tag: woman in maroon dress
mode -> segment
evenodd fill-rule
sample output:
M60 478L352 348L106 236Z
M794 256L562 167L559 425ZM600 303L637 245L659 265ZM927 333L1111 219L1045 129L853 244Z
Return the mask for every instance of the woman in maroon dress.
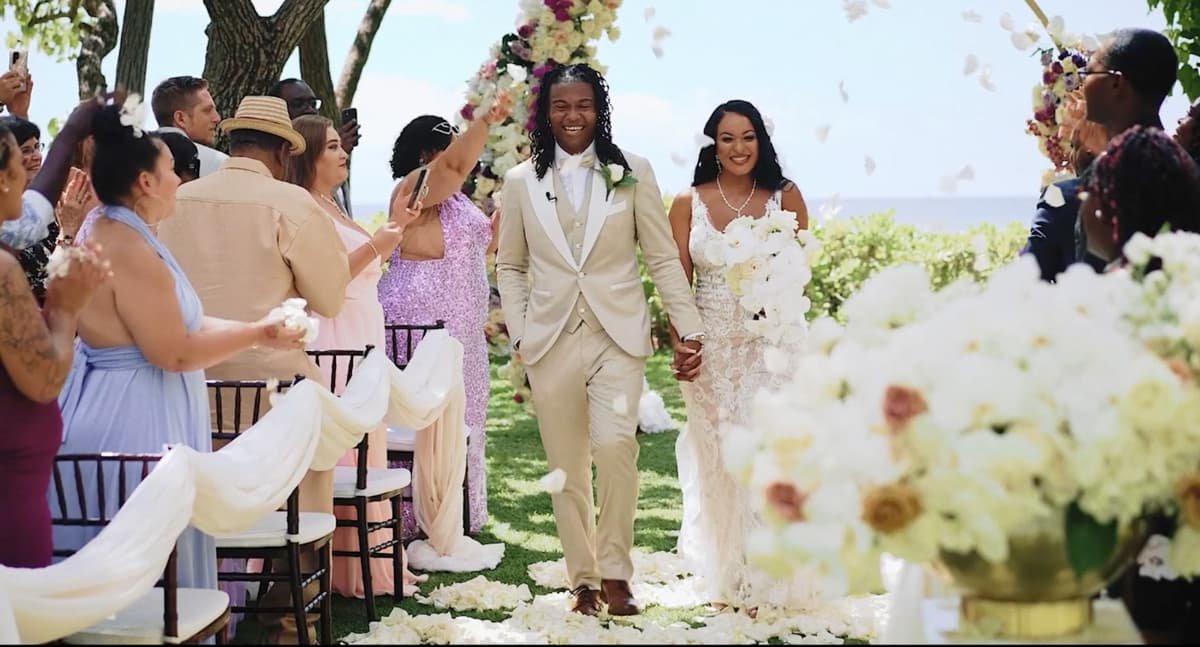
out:
M39 309L24 273L12 249L0 243L0 409L4 419L0 442L0 509L5 517L0 526L0 565L31 568L49 566L52 556L50 515L46 497L52 463L61 441L62 427L57 398L72 364L74 337L78 315L94 291L108 276L107 263L102 262L95 248L74 249L67 276L50 281L43 310ZM27 174L19 148L11 132L0 127L0 223L20 219ZM69 145L51 148L46 165L55 171L41 174L29 189L45 195L56 187L42 185L57 182L59 191L65 179L71 152ZM63 129L84 127L91 123L94 107L79 107Z

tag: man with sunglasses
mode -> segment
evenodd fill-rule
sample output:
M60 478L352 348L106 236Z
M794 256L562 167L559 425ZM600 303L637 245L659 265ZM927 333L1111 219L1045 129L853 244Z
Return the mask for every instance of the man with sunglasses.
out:
M1116 32L1091 58L1086 68L1080 72L1086 104L1087 119L1104 126L1110 140L1136 124L1163 129L1159 113L1162 105L1176 81L1179 64L1174 48L1163 34L1149 29L1124 29Z
M154 89L151 98L151 107L162 132L173 132L184 135L196 144L200 163L200 177L218 170L228 156L214 148L216 127L221 119L205 79L185 75L167 78Z
M301 79L287 78L274 83L267 95L282 98L287 105L289 116L292 120L305 115L319 115L322 104L321 99L317 97L311 87ZM349 156L360 142L360 127L357 119L350 119L343 122L337 130L344 150ZM341 209L352 217L352 211L349 194L349 178L335 193L335 199Z

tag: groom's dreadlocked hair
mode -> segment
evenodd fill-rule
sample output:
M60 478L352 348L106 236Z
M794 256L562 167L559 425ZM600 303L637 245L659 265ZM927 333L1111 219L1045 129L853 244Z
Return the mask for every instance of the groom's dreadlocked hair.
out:
M611 124L611 107L607 83L599 72L585 64L574 64L567 66L555 66L543 77L535 106L535 125L530 134L533 159L538 178L543 178L554 162L555 154L555 142L549 118L550 88L559 84L576 82L587 83L592 87L595 99L596 119L594 141L597 159L604 164L618 164L630 171L629 165L621 151L612 141Z

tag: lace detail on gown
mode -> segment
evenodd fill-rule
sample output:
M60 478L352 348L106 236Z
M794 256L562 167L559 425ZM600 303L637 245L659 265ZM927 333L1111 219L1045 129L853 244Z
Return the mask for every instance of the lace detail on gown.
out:
M746 607L767 606L801 607L817 593L809 578L801 576L790 582L775 581L748 564L747 551L750 534L764 523L746 489L740 486L726 470L722 455L722 444L730 433L745 433L751 419L754 394L763 387L779 387L784 379L767 371L763 357L766 342L746 331L742 324L745 315L725 283L723 266L709 262L704 249L712 238L724 235L711 224L707 207L693 190L689 250L695 269L695 298L706 332L702 372L694 382L680 384L686 407L687 425L677 444L677 457L684 496L684 518L679 540L679 551L701 581L702 591L711 601ZM767 203L766 212L780 209L778 192Z

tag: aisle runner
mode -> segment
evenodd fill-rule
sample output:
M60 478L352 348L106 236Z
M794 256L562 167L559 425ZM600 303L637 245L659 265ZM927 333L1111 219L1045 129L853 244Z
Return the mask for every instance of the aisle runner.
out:
M840 644L847 638L870 641L878 638L887 616L886 596L856 596L825 601L799 612L781 613L762 608L755 619L744 613L704 613L681 621L654 618L653 608L643 615L623 618L591 617L569 612L566 592L533 597L528 586L493 582L481 576L466 582L440 587L418 601L442 609L457 611L512 610L502 623L443 613L413 616L398 608L380 622L372 622L368 633L347 635L344 640L352 644L686 644L718 644L763 643L774 639L793 644ZM661 552L650 554L634 551L635 577L631 584L637 598L646 606L673 609L692 609L705 605L692 578L677 555ZM546 588L566 588L566 567L562 560L532 564L527 571L531 582Z
M161 576L177 537L190 524L211 535L233 535L253 525L262 516L279 508L310 468L318 471L331 470L342 455L382 422L419 429L431 427L451 438L463 437L464 405L461 344L441 330L426 335L405 372L399 370L381 353L373 353L362 361L340 399L314 381L304 381L289 390L257 424L218 452L204 453L180 446L167 453L115 516L110 525L72 557L43 569L0 568L0 643L43 643L70 635L120 611L147 592ZM444 512L461 516L461 508Z

